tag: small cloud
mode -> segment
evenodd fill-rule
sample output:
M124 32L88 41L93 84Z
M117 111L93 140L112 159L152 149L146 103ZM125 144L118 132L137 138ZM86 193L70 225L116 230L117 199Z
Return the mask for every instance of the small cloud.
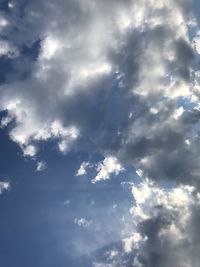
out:
M37 162L36 172L37 171L38 172L42 171L46 169L46 163L42 161L41 161Z
M143 171L141 169L137 169L139 170L136 170L136 174L141 178L143 177Z
M115 203L113 203L113 209L116 209L117 208L117 204Z
M102 180L106 180L110 178L111 174L113 174L117 175L121 172L125 170L124 169L118 160L118 159L112 156L107 156L103 161L103 162L98 163L97 168L97 173L96 177L92 180L92 183L95 183Z
M8 4L8 6L11 10L12 9L14 8L14 4L11 0Z
M87 162L82 162L82 163L79 168L76 174L76 176L82 176L87 174L87 169L92 167L93 165L91 163Z
M71 201L70 200L66 200L66 202L65 200L63 204L65 205L69 205Z
M180 118L178 117L182 117L181 116L184 112L184 111L183 107L179 107L181 108L176 109L173 115L173 117L176 121L177 120Z
M79 218L81 219L75 218L74 221L74 223L80 227L88 228L86 227L88 227L93 223L92 220L88 220L84 218Z
M10 182L6 181L1 181L0 184L0 193L1 195L4 191L8 191L10 188Z

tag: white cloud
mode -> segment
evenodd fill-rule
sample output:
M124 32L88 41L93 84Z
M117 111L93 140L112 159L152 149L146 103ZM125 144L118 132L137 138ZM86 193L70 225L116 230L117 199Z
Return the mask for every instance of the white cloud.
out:
M5 19L6 18L0 15L0 31L2 27L3 28L9 25L9 22Z
M36 155L37 151L36 147L32 145L27 145L29 146L25 146L23 150L25 156L35 157L34 156Z
M190 230L192 228L194 212L195 209L199 210L200 204L198 197L199 193L192 186L182 185L175 187L162 188L157 184L148 179L144 179L137 185L133 185L132 192L135 202L134 206L130 209L130 213L132 214L136 232L132 233L129 237L123 239L124 246L124 250L126 253L135 252L137 265L135 266L143 266L139 259L146 257L152 252L148 250L149 243L152 250L157 250L161 258L165 255L167 257L162 259L166 262L170 261L170 256L173 263L179 264L186 263L185 267L191 260L190 256L186 256L187 258L186 262L185 262L185 256L189 248L192 243L191 239L192 237ZM166 244L166 249L165 247L162 255L161 247L157 248L154 243L155 233L156 230L156 239L159 244ZM189 242L188 247L184 248L183 243ZM175 255L172 255L176 249Z
M80 227L88 228L86 227L88 227L93 223L92 220L88 220L85 218L79 218L81 219L75 218L74 221L74 223L78 225Z
M54 56L56 55L56 51L60 50L60 48L61 44L60 44L58 39L54 38L54 36L47 36L47 38L45 38L42 44L42 50L40 55L40 59L41 61L45 60L49 60Z
M14 8L14 3L11 1L8 2L8 6L10 9Z
M124 171L124 169L118 160L118 159L112 156L107 156L102 162L98 163L97 168L97 174L95 178L91 181L94 183L98 182L102 180L106 180L109 179L112 174L118 175L120 172Z
M5 191L9 190L10 188L10 182L6 181L0 181L0 194L1 194Z
M76 176L82 176L87 174L87 169L92 167L92 164L88 162L82 162L82 163L79 168L76 174Z
M76 139L78 138L79 132L77 128L72 126L73 127L64 127L61 123L60 121L56 120L55 121L54 120L48 129L48 127L44 127L40 129L39 130L35 135L34 139L37 140L46 140L50 138L54 138L58 139L58 147L61 152L65 154L66 153L70 150L71 146Z
M145 242L147 238L143 238L140 233L134 232L136 233L133 233L130 237L123 239L124 247L124 251L127 253L129 253L133 251L133 250L137 250L139 249L141 244Z
M141 169L137 169L139 170L136 170L136 174L140 177L144 176L143 175L143 171Z
M8 117L3 117L0 122L0 128L4 128L12 121L12 117L6 116Z
M194 48L195 48L198 54L200 54L200 31L198 31L196 36L195 37L193 41Z
M19 5L9 1L10 13L4 16L2 11L0 17L0 30L5 38L0 40L0 55L12 61L14 72L5 73L5 82L0 85L0 109L8 113L1 121L1 128L8 126L10 138L20 146L25 156L35 157L39 150L41 141L55 140L59 151L65 154L73 148L87 149L104 157L104 160L97 165L97 173L92 182L103 181L110 178L112 174L118 175L124 170L123 166L134 164L137 173L143 180L141 184L132 188L135 205L131 210L135 225L159 217L162 209L176 217L170 225L159 230L159 236L163 241L169 237L178 245L185 234L188 223L191 218L191 206L198 202L194 195L194 188L181 185L171 189L163 189L146 177L199 186L199 162L200 158L199 143L199 85L200 77L198 69L199 61L199 25L190 8L193 2L189 0L155 0L115 1L111 0L43 1L36 0L26 3L22 21L19 10ZM41 40L37 58L24 65L23 47L31 47L37 40ZM136 231L128 237L126 251L142 246L144 235ZM189 110L177 109L177 103L190 101L196 108ZM87 173L88 163L83 162L76 175L83 175ZM91 222L82 218L74 220L77 225L87 227ZM2 184L2 190L6 190L6 184ZM182 264L175 264L171 266L185 266ZM191 42L191 32L194 37ZM135 260L137 266L141 265ZM29 71L23 72L28 67Z
M114 249L106 253L108 255L108 259L113 260L117 255L118 257L119 252L116 250Z
M195 203L195 197L191 194L194 192L195 188L191 186L187 186L181 185L180 187L176 187L171 189L163 189L158 186L153 182L148 179L144 179L138 186L133 185L132 189L132 193L135 201L135 206L132 207L130 211L133 216L139 220L148 219L155 215L160 210L155 207L164 207L171 212L175 211L179 212L179 224L181 220L181 222L183 227L186 223L191 214L190 209L191 205Z
M36 172L37 171L39 172L45 170L46 168L46 163L42 161L41 161L37 162Z
M37 0L28 4L22 22L17 12L18 8L13 2L9 2L9 8L12 8L12 18L1 16L2 24L8 21L9 30L5 32L8 41L0 40L1 46L0 54L10 57L16 57L24 46L30 46L36 39L35 35L41 40L39 54L31 69L31 73L24 79L1 85L1 93L0 110L8 110L8 116L15 121L10 130L10 138L20 145L25 155L34 155L33 151L29 153L30 147L43 140L56 139L59 150L63 153L69 152L78 139L89 135L94 129L93 122L99 120L96 116L93 103L99 103L99 92L105 90L104 97L108 96L112 88L112 81L116 73L118 85L123 90L124 97L119 97L131 115L124 124L119 119L115 134L122 139L117 141L123 146L127 146L133 136L141 136L140 130L148 135L145 128L152 128L151 134L155 135L157 125L153 124L152 127L144 120L142 121L136 117L137 109L132 108L126 101L126 92L132 91L133 95L140 96L144 101L146 106L151 106L151 112L155 116L162 112L165 105L164 99L161 109L157 107L161 99L167 98L172 100L184 95L186 97L194 97L191 86L181 75L186 76L193 68L189 51L191 47L188 32L189 27L195 27L195 20L190 11L185 9L185 1L182 5L178 2L173 0L161 1L146 0L128 1L83 1L79 0L75 3L65 3L59 0L59 4L55 5L54 1L42 2ZM102 138L109 139L109 126L115 115L115 111L108 105L109 123L102 112L102 127L97 130L94 142L103 155L107 155L99 142ZM11 35L12 29L20 25L18 36ZM133 125L124 129L121 136L123 125L127 125L127 121ZM72 17L77 18L76 23L72 23ZM9 119L4 118L4 127ZM34 152L39 153L39 144ZM106 108L107 100L103 102ZM182 52L187 56L181 56Z
M184 111L183 107L179 107L181 108L176 109L173 116L176 121L181 115L182 115Z

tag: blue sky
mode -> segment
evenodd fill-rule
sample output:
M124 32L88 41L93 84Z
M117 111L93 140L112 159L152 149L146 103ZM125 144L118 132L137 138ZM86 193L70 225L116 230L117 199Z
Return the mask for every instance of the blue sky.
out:
M1 213L0 226L0 260L3 267L25 266L36 267L62 266L77 267L166 267L170 266L199 267L199 243L200 197L199 162L200 158L199 133L200 108L199 104L200 80L199 61L200 49L199 4L197 0L109 0L60 0L56 1L20 0L6 0L0 2L0 209Z
M1 211L0 234L4 244L1 248L1 261L4 266L14 266L16 263L23 266L51 266L58 265L63 266L77 264L81 257L89 257L87 255L99 250L103 247L119 241L121 237L118 231L123 224L118 220L119 212L121 217L126 215L128 220L130 220L128 212L130 206L131 196L127 185L120 184L125 180L120 177L110 183L106 183L94 185L90 182L91 177L75 177L76 172L84 155L73 153L63 156L56 151L52 143L45 145L44 151L41 155L42 159L47 163L48 168L40 173L35 171L35 161L30 159L24 158L18 146L9 139L6 131L1 130L1 177L5 177L8 182L12 185L8 191L1 195ZM85 217L88 222L92 222L92 225L86 226L78 226L74 221ZM131 179L128 171L125 179L128 183ZM113 223L113 227L107 226L107 222ZM103 227L105 232L101 232Z

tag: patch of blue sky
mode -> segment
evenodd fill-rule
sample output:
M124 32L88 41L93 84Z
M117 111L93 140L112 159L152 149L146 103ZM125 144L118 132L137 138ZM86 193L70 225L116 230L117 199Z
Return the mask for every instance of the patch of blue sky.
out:
M183 109L189 111L189 110L193 110L195 107L196 105L197 104L190 99L192 98L184 97L181 96L177 98L176 102L177 108L183 107Z
M1 177L8 177L11 182L11 193L8 198L7 194L2 195L0 205L2 209L2 216L4 220L0 222L0 227L4 232L0 231L0 236L6 240L10 240L11 237L9 233L12 233L12 238L21 244L21 248L27 256L23 259L19 251L15 247L8 244L3 247L9 250L9 255L13 257L18 263L27 262L32 259L30 252L32 250L33 255L40 255L39 250L34 246L42 236L43 240L40 242L42 247L42 258L37 257L30 266L41 266L46 253L53 250L53 243L56 247L53 254L56 260L51 259L51 261L59 263L69 261L72 255L74 259L86 253L90 253L118 240L127 234L119 232L123 227L124 222L122 221L123 215L126 219L127 224L132 222L129 213L132 197L130 189L121 185L122 181L132 181L133 178L131 169L128 169L123 173L106 181L92 184L91 181L95 174L95 170L90 169L87 176L79 177L74 176L81 162L86 159L96 163L103 158L95 154L93 159L85 154L78 154L71 152L67 155L61 156L54 146L53 141L49 142L41 146L41 153L37 157L46 161L47 169L42 172L35 172L35 160L24 158L20 150L16 144L9 139L5 129L0 129L1 151L0 157L1 163ZM82 217L94 222L87 229L79 228L74 223L74 219ZM5 253L2 257L2 261L7 267L11 263ZM59 249L69 251L58 260L60 254ZM64 205L65 200L70 200L69 206ZM13 221L18 218L14 225L7 222ZM27 231L31 226L31 234ZM23 238L23 234L28 236ZM76 253L79 248L79 254Z

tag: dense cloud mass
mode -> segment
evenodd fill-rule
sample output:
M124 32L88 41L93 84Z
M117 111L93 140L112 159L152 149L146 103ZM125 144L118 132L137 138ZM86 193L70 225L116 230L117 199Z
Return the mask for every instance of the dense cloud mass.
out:
M136 250L134 259L130 266L141 267L198 266L199 248L200 244L198 234L199 210L200 164L199 128L200 112L199 100L200 94L200 73L199 69L200 37L199 23L194 11L195 1L189 0L115 0L105 1L89 0L27 1L19 0L8 3L6 10L0 12L0 60L5 63L9 70L0 72L0 110L6 112L1 121L1 128L7 127L11 139L21 147L24 156L35 157L40 150L40 143L49 140L55 140L59 151L65 154L74 149L101 154L105 159L96 166L97 173L92 182L109 179L111 175L121 173L127 166L134 166L144 180L139 189L133 189L133 194L136 204L131 211L138 232L129 237L124 251L130 253ZM76 175L83 175L87 173L86 169L94 166L88 162L83 162ZM158 187L157 183L171 182L175 187L168 191ZM46 167L45 163L39 162L37 168L38 172ZM96 264L95 266L118 266L117 264L109 265Z

